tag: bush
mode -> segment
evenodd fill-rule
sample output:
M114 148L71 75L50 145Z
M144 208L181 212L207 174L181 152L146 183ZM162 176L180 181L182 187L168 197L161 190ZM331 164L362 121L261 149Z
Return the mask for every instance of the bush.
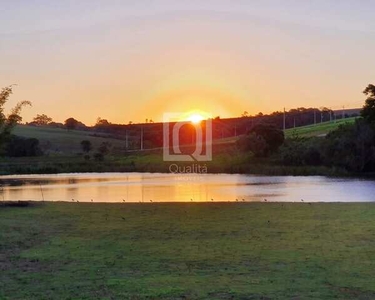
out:
M375 171L375 132L372 126L364 120L360 119L354 124L341 125L338 129L328 134L326 137L324 145L324 162L328 165L342 167L349 171L360 172L369 172Z
M243 152L247 151L251 151L255 156L260 157L266 157L273 153L277 151L284 141L284 134L282 130L278 129L275 125L271 124L258 124L251 129L248 134L241 138L237 142L237 147Z
M39 146L39 140L35 138L24 138L12 135L8 140L5 147L5 155L7 156L14 157L18 157L39 156L43 154L43 153Z
M255 132L240 138L237 143L238 148L243 152L247 151L251 151L256 157L263 157L266 155L267 147L268 147L266 142L265 139L261 136L256 135Z
M287 139L284 144L280 149L279 156L283 164L287 165L300 166L318 166L322 164L322 145L322 138L299 138L295 138Z
M103 161L104 159L104 155L101 153L95 153L94 155L94 159L97 161Z

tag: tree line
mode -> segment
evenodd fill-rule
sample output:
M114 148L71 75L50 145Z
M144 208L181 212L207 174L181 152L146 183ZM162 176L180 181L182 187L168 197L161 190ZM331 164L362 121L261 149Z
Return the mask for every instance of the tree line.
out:
M262 123L251 128L246 135L240 138L237 143L237 147L243 152L251 152L255 158L257 157L268 158L272 157L272 161L276 164L290 166L325 166L331 168L339 168L352 173L371 173L375 172L375 85L369 84L363 92L367 97L365 104L360 112L360 117L352 124L343 124L323 137L303 137L295 136L285 139L283 131L278 128L274 123Z
M289 166L324 166L332 168L341 168L353 173L368 173L375 172L375 85L369 84L363 92L367 98L360 113L361 117L356 120L354 124L344 124L324 137L303 138L298 136L285 138L283 130L284 112L276 112L269 115L263 115L249 116L246 112L239 118L226 119L214 118L213 123L213 138L224 138L230 136L240 136L235 147L241 152L251 154L254 162L258 159L268 159L277 164ZM91 128L73 118L69 118L62 124L53 122L52 118L44 114L35 116L33 122L35 126L58 126L67 130L83 128L101 133L109 133L123 139L131 146L139 148L140 136L142 136L145 148L163 147L163 124L150 122L146 124L112 124L107 120L98 118L96 125ZM16 124L22 121L20 114L23 107L31 105L27 100L19 103L6 115L4 109L5 104L13 92L13 85L0 90L0 155L15 156L34 156L42 154L38 139L26 139L12 135L12 130ZM289 122L286 127L294 125L296 116L300 116L300 122L308 124L312 122L316 123L320 112L320 121L332 117L332 111L324 109L318 111L314 109L298 108L285 113ZM86 159L102 160L111 148L109 144L102 145L92 154L93 149L90 141L82 141L81 147ZM187 126L181 129L182 136L181 143L190 144L194 142L193 126Z

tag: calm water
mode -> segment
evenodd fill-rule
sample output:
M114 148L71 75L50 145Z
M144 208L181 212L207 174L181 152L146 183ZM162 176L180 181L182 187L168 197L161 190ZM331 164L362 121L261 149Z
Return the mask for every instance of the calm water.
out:
M44 199L50 201L111 202L161 202L184 201L188 202L221 201L266 201L278 201L301 202L316 202L320 201L327 202L364 202L375 201L375 181L359 179L341 179L316 176L308 177L296 177L286 176L278 177L218 174L195 175L132 173L93 173L87 174L26 175L0 176L0 200L34 200L39 201Z

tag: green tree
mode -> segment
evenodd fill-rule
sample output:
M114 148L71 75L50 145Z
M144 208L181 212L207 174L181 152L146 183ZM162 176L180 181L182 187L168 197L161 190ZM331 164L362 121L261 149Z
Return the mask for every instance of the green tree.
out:
M264 157L268 156L272 153L276 152L283 143L284 141L284 134L282 130L278 129L275 125L271 124L262 123L257 125L256 125L244 136L238 140L237 145L238 148L243 151L250 151L256 156L260 157Z
M267 144L265 140L262 136L256 135L255 133L251 133L247 135L242 137L238 140L237 145L239 149L245 152L250 151L255 155L253 156L262 157L266 156Z
M4 112L4 107L10 96L13 92L13 86L9 86L2 89L0 93L0 148L4 147L4 144L9 138L12 130L17 123L21 121L20 115L21 111L24 106L31 106L31 101L21 101L13 108L7 117Z
M375 121L375 87L373 84L369 84L363 92L368 97L362 110L361 111L361 115L366 121L370 123L374 123Z
M371 125L361 118L353 124L348 124L342 125L337 129L329 133L325 138L324 151L325 161L328 165L341 167L353 172L373 172L375 169L375 132Z
M267 145L267 147L265 150L265 155L272 153L277 151L279 147L283 144L285 138L284 136L284 132L272 124L262 123L254 126L249 132L250 134L253 133L257 136L258 136L262 137L265 141Z

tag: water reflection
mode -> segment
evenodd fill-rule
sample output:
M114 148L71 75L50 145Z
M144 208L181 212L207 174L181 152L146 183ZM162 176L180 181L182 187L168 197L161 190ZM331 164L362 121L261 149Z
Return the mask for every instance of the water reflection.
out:
M217 174L196 175L186 174L115 173L91 173L87 174L26 175L8 176L0 176L0 200L29 200L40 201L44 198L48 201L112 202L164 202L185 201L189 202L226 201L256 201L323 202L366 202L375 200L375 182L371 180L351 179L339 179L316 176L306 177L294 177L286 176L280 177Z

